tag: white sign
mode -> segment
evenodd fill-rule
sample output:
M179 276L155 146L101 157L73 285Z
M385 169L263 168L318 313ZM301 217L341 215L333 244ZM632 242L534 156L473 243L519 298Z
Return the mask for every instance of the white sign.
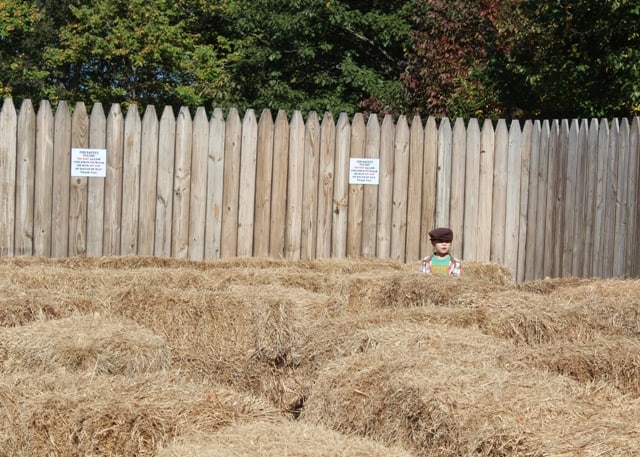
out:
M71 176L92 177L106 177L106 149L92 149L72 148L71 153Z
M379 185L379 159L367 158L350 158L350 167L349 184L368 184Z

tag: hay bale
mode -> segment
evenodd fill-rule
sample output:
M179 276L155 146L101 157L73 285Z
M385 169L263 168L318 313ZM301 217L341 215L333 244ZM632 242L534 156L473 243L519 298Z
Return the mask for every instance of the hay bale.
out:
M584 332L585 328L582 324L563 311L563 307L551 301L548 296L516 291L505 291L488 296L483 302L481 308L484 313L484 319L477 322L479 328L485 333L489 335L509 340L518 345L534 345L556 340L564 340L575 338L578 332Z
M522 362L570 377L583 384L594 383L605 383L634 398L640 397L640 343L637 339L603 336L596 336L590 341L553 341L549 343L531 347L523 354Z
M604 334L634 338L640 335L640 280L630 280L609 279L605 280L593 280L583 281L580 285L555 289L549 296L554 302L564 303L575 318L586 321L590 328Z
M580 455L603 450L612 455L624 455L640 443L638 401L632 401L603 384L581 385L569 379L525 366L516 354L514 346L480 334L476 331L417 325L390 326L361 333L353 342L354 354L334 361L321 371L301 415L301 421L331 428L340 432L378 439L388 445L400 445L420 456ZM621 427L602 433L603 429L592 428L595 420L601 428L609 420ZM636 417L624 426L622 421ZM590 429L598 436L589 435Z
M500 292L487 296L483 306L487 314L487 318L478 324L486 333L510 339L516 343L525 345L547 343L554 341L580 341L587 342L604 335L626 338L636 338L640 333L640 281L602 280L586 280L575 286L557 287L544 293L529 292L522 289Z
M280 420L282 415L266 402L255 397L238 393L218 385L204 385L189 382L175 375L157 373L135 377L94 377L86 375L46 376L35 378L4 377L0 385L1 397L10 401L14 408L0 410L0 428L6 432L0 443L1 454L14 456L53 455L83 456L92 455L120 455L155 456L158 450L181 435L212 432L222 427L244 422Z
M403 273L394 273L373 278L365 286L361 280L358 286L365 294L365 302L372 306L389 307L420 306L467 307L480 306L490 295L506 290L511 290L511 285L505 285L498 282L475 279L471 277L456 278L428 276L418 272L407 272Z
M547 278L525 282L517 285L518 289L526 292L530 292L538 294L547 295L558 289L572 288L593 282L593 279L570 277L565 278Z
M248 456L271 457L324 457L328 456L347 457L411 457L410 453L399 448L385 446L375 441L359 437L349 436L321 427L297 422L283 421L281 422L253 422L226 427L211 435L181 438L158 453L158 457L181 457L187 455L193 457L225 457Z
M134 375L169 368L171 356L166 339L127 319L90 315L38 322L18 327L0 328L0 360L5 371L30 370L34 372L67 370L76 371L88 371L95 375L112 374Z

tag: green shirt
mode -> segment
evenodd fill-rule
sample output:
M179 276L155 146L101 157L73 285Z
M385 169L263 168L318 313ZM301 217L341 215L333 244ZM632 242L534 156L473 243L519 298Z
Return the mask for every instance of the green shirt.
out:
M450 265L451 259L450 254L442 257L433 255L431 259L431 270L432 274L442 276L448 276L449 272L448 270Z

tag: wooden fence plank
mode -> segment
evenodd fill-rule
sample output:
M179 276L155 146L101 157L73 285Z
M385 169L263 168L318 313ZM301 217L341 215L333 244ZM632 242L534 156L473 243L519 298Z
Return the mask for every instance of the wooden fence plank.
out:
M379 185L365 185L363 191L363 222L362 247L361 254L365 257L376 257L377 233L378 195ZM366 125L366 133L365 156L366 158L379 160L380 140L380 126L378 118L376 114L370 115Z
M225 128L225 142L224 181L222 215L221 250L221 258L228 258L237 256L238 215L240 172L241 143L242 127L238 111L233 107L229 113Z
M121 255L133 255L138 253L138 232L140 193L141 146L141 119L136 104L131 104L128 108L125 118L123 152L123 168L122 193L123 197L122 208L121 243Z
M538 174L539 178L538 191L536 222L537 226L536 235L535 266L535 279L541 279L545 277L545 269L546 249L550 243L547 239L547 207L549 180L549 155L551 131L550 121L544 120L542 124L540 139L540 152Z
M16 156L17 140L16 136L17 122L17 116L12 99L6 97L0 115L0 157L0 201L2 205L0 224L0 256L15 256L15 203L16 181Z
M526 245L528 233L528 226L529 188L529 180L531 160L531 147L533 128L531 121L526 121L522 129L521 146L520 187L518 191L520 200L519 204L520 216L519 224L517 266L516 282L520 283L524 281L526 271Z
M599 124L598 119L591 119L587 139L586 162L585 219L585 232L583 268L583 274L587 277L592 277L594 270L593 258L594 244L595 208L597 195L598 167L598 156Z
M449 226L450 222L451 181L451 170L452 166L451 162L452 150L452 133L449 119L445 117L441 119L438 131L438 152L436 180L437 189L435 213L435 225L440 227Z
M69 253L72 256L86 254L86 248L88 193L88 177L71 177L70 191L69 212L69 231L68 235ZM75 107L72 118L71 148L87 148L89 144L90 131L89 118L84 103L78 102Z
M70 165L71 131L71 115L66 102L60 102L56 110L55 117L53 195L52 216L52 257L64 257L68 256L69 202Z
M504 205L505 211L504 240L503 260L506 267L512 271L514 281L518 276L518 267L520 208L520 195L521 179L522 157L522 134L518 120L513 120L509 128L506 152L507 174Z
M319 177L320 151L320 125L317 113L313 111L308 114L305 130L304 150L303 208L302 217L301 248L301 258L306 259L311 259L315 258L316 252L316 244L318 220L318 199Z
M575 236L574 229L576 221L576 215L578 170L578 149L579 128L578 121L574 119L566 132L568 136L566 141L567 145L564 193L564 216L562 248L562 263L560 275L563 277L568 277L573 275L573 257L575 253L573 241Z
M558 228L558 219L557 202L559 197L557 180L560 163L558 142L559 134L559 123L555 120L550 127L548 142L549 153L547 179L548 179L547 192L546 215L545 240L544 249L544 277L552 276L556 259L554 258Z
M575 196L575 210L574 214L575 222L573 225L573 233L571 238L571 242L574 247L571 269L572 274L579 277L583 275L585 235L588 220L585 220L586 196L587 172L587 156L586 152L588 141L588 121L584 118L579 124L577 136L576 155L576 173Z
M481 134L480 164L479 187L478 219L477 230L477 260L489 261L491 257L492 234L493 198L493 184L495 153L495 132L492 124L489 119L485 119L483 123Z
M42 101L39 106L37 115L36 132L35 182L34 201L34 255L38 256L51 257L51 252L53 182L53 152L54 120L50 102Z
M158 152L159 124L157 115L154 105L149 105L146 109L142 121L141 144L140 202L138 233L138 255L154 255L155 235L155 217L157 193L158 167Z
M393 190L392 220L391 243L391 258L403 262L406 257L406 241L408 185L409 167L409 128L405 116L401 115L397 120L394 141L394 167Z
M381 130L380 151L379 201L378 203L377 238L376 252L378 258L389 258L391 255L391 226L393 206L394 149L395 126L390 115L385 115L383 121Z
M618 143L619 141L619 124L617 119L613 119L610 126L610 130L608 150L606 188L603 230L603 271L603 277L612 277L614 273L614 265L613 261L612 248L615 250L614 242L615 240L616 216L616 210L618 194L618 171L617 164L619 153Z
M524 280L535 280L535 252L537 248L536 241L537 232L541 228L537 219L537 215L539 186L544 184L540 182L539 174L541 122L536 119L531 125L529 156L529 176L527 215L527 226L525 246L525 267Z
M324 116L321 126L320 161L320 177L318 199L318 224L316 250L316 258L331 258L331 239L333 208L333 190L335 157L336 135L334 120L332 114L327 112Z
M506 121L502 119L497 124L495 133L494 158L493 187L492 200L491 251L490 260L496 262L501 263L505 263L505 258L506 216L507 178L509 152L508 143L508 132Z
M295 110L290 123L289 136L289 149L287 175L287 193L285 239L285 258L295 260L300 259L301 253L302 220L303 202L303 192L304 162L305 129L304 122L300 110Z
M412 119L409 138L409 180L408 185L407 208L406 253L405 258L407 262L415 261L421 259L421 237L422 229L421 225L422 191L422 181L424 162L424 130L419 115L415 115Z
M449 227L453 230L454 234L456 250L461 256L464 251L464 237L463 233L464 223L464 207L466 172L466 157L467 151L465 122L462 118L457 118L454 124L452 137L451 160L451 176L449 212L450 216Z
M15 227L15 254L21 256L33 254L33 244L34 236L33 229L35 178L35 145L36 123L35 112L31 100L26 99L22 102L17 122L16 165L16 210Z
M427 233L435 227L435 209L437 194L437 190L438 144L438 128L434 117L430 116L427 120L424 131L424 146L423 179L422 216L421 220L422 230L422 236L420 248L420 257L422 258L432 253L432 247Z
M192 119L188 108L182 107L179 112L176 120L175 153L175 163L173 187L172 245L171 252L172 257L184 259L188 257L189 240L190 196L192 131Z
M123 138L124 124L121 108L119 104L112 104L107 120L106 148L107 152L107 174L105 180L105 198L103 244L103 255L120 255L120 240L122 197Z
M607 164L609 152L609 125L607 119L601 119L599 126L597 152L597 174L595 204L594 210L593 249L592 257L593 263L592 272L594 276L602 277L604 274L604 258L603 260L604 249L609 246L605 243L604 236L605 210L606 200L607 174Z
M562 265L565 216L565 182L567 170L568 142L568 135L569 129L567 120L563 119L559 124L557 131L557 140L553 143L557 145L557 166L555 169L556 174L554 179L556 187L555 192L554 208L553 241L552 268L550 274L553 278L562 276Z
M269 255L269 241L271 210L272 175L273 165L274 125L272 116L270 111L266 109L262 111L258 125L258 136L256 166L256 185L254 235L254 255L260 257Z
M90 256L101 256L103 252L104 222L105 194L105 177L89 177L87 180L87 223L86 246L86 253ZM89 147L97 149L106 149L106 118L102 104L98 103L93 105L90 117L89 136ZM151 227L156 226L153 223Z
M188 257L192 260L205 260L207 205L207 179L209 143L209 124L204 107L199 107L196 111L193 122L191 161L190 206L189 215L189 240ZM251 185L255 186L255 175ZM255 131L253 137L255 142Z
M224 166L225 158L225 138L226 124L222 110L220 108L216 108L213 113L209 126L209 131L207 171L207 209L205 233L205 260L220 259L221 253L222 223L223 207Z
M348 189L347 239L346 254L349 257L357 257L361 256L363 233L363 216L364 188L364 184L349 184ZM351 128L350 149L350 159L355 158L361 158L365 156L366 144L366 129L363 116L360 112L354 115Z
M176 121L172 108L168 106L164 108L160 121L158 156L158 175L157 188L155 245L154 250L156 256L171 256L172 236L173 193L174 181L176 130Z
M347 239L348 207L349 188L348 190L349 168L349 156L351 133L351 129L347 113L340 113L336 127L336 147L333 198L332 250L332 258L342 258L346 257Z
M629 125L627 119L622 119L620 124L617 145L617 182L615 212L615 221L613 245L613 277L620 278L626 278L626 254L630 247L626 245L627 237L629 211L628 190L630 183L634 178L630 176L629 133Z
M253 246L255 203L257 152L257 122L254 110L249 109L245 113L242 125L242 141L240 154L240 164L238 214L238 241L237 256L249 256L253 255Z
M629 144L630 158L630 173L634 178L634 182L629 185L630 196L629 198L631 211L629 221L631 226L629 232L627 242L630 248L627 254L627 269L631 277L636 278L640 273L640 245L640 210L637 205L640 200L640 117L637 116L633 118L630 129L630 140Z
M273 168L271 212L270 237L270 255L273 257L284 257L285 239L287 181L289 137L289 126L286 114L284 110L279 110L276 117L274 135L274 147Z
M480 176L481 142L480 129L478 121L475 117L469 120L466 135L466 151L464 197L464 215L463 230L458 234L458 239L462 240L462 249L456 245L456 251L460 253L465 260L478 260L478 217L480 193Z

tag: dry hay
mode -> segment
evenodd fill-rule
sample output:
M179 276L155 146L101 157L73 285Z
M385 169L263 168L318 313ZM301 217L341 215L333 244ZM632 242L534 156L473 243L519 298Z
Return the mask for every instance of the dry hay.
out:
M534 346L522 354L522 362L570 377L584 384L592 382L605 383L620 390L621 392L634 398L640 398L640 340L627 338L602 336L587 342L579 341L556 341L546 344Z
M4 371L30 370L34 372L44 371L75 370L89 371L95 375L110 374L134 375L168 368L171 358L166 339L127 319L90 315L38 322L17 327L0 328L0 359Z
M640 280L630 280L609 279L585 281L578 286L559 288L548 297L555 303L566 303L577 317L589 323L590 327L599 332L617 336L636 337L640 336Z
M458 279L434 277L416 273L388 275L383 278L376 278L376 282L370 287L367 295L369 306L430 306L428 305L453 307L476 306L492 294L505 290L505 286L491 282L469 278L462 278Z
M5 362L5 381L22 376L11 388L0 389L4 422L13 424L8 433L0 425L0 443L14 443L0 446L0 455L17 453L6 449L24 449L23 455L32 454L28 443L33 434L39 446L49 439L38 425L36 409L41 408L48 427L62 427L72 414L46 413L48 406L75 408L74 391L81 411L96 410L83 383L100 384L100 378L113 378L114 388L102 383L102 389L132 391L126 383L139 384L138 396L144 397L151 370L176 372L165 393L176 398L175 385L225 385L269 405L275 418L301 414L308 427L312 417L326 414L335 428L403 444L417 455L596 455L623 455L638 443L637 421L637 336L640 332L640 281L548 280L516 287L506 269L494 264L467 262L461 279L427 277L416 272L417 265L406 265L390 260L362 259L328 260L234 259L206 262L142 257L64 259L0 258L0 354ZM168 431L135 441L168 444L174 437L193 436L193 427L169 425L155 418L155 407L145 405L154 419L140 418ZM104 436L96 432L93 443L98 447L104 437L112 454L127 455L134 445L114 440L103 422ZM110 398L115 416L131 419L125 408L128 395L120 404ZM116 421L105 404L97 416L113 418L118 436L127 425ZM152 386L149 400L162 409L161 386ZM63 390L57 378L42 378L43 369L59 373L68 383ZM34 393L39 403L27 410L31 423L19 412ZM90 322L96 315L105 325L91 338ZM75 321L83 342L68 346ZM65 439L65 455L84 454ZM160 335L167 340L155 346L148 342ZM63 356L68 349L80 353L73 357ZM73 416L70 424L89 421ZM53 330L67 323L60 336ZM100 356L115 359L101 365ZM26 430L13 439L13 429ZM107 334L120 335L110 343ZM115 371L127 376L108 376Z
M564 377L527 367L513 355L515 347L470 330L452 329L437 326L397 325L364 332L353 340L352 355L334 361L321 371L301 415L303 421L332 428L338 431L378 439L389 445L401 445L421 456L483 455L488 456L521 455L598 455L628 455L636 451L640 436L638 401L632 401L602 383L583 385Z
M244 422L281 420L281 414L261 399L241 394L220 386L191 383L175 375L157 374L133 377L94 377L86 375L44 376L37 378L3 376L0 392L4 407L0 411L0 427L5 433L1 435L0 452L15 456L50 455L83 456L120 456L124 455L153 456L159 449L180 435L214 431L222 427Z
M229 457L248 456L271 457L324 457L328 456L341 457L412 457L410 453L402 449L389 447L375 441L359 437L349 436L318 426L288 421L279 422L258 422L242 424L226 427L211 435L186 437L179 440L158 453L158 457Z
M575 340L587 342L605 335L626 338L637 338L640 334L640 281L602 280L584 280L577 286L558 287L544 294L521 291L506 291L490 295L482 304L482 308L485 312L485 318L477 323L486 333L509 339L519 344L537 344L564 341L570 342Z

